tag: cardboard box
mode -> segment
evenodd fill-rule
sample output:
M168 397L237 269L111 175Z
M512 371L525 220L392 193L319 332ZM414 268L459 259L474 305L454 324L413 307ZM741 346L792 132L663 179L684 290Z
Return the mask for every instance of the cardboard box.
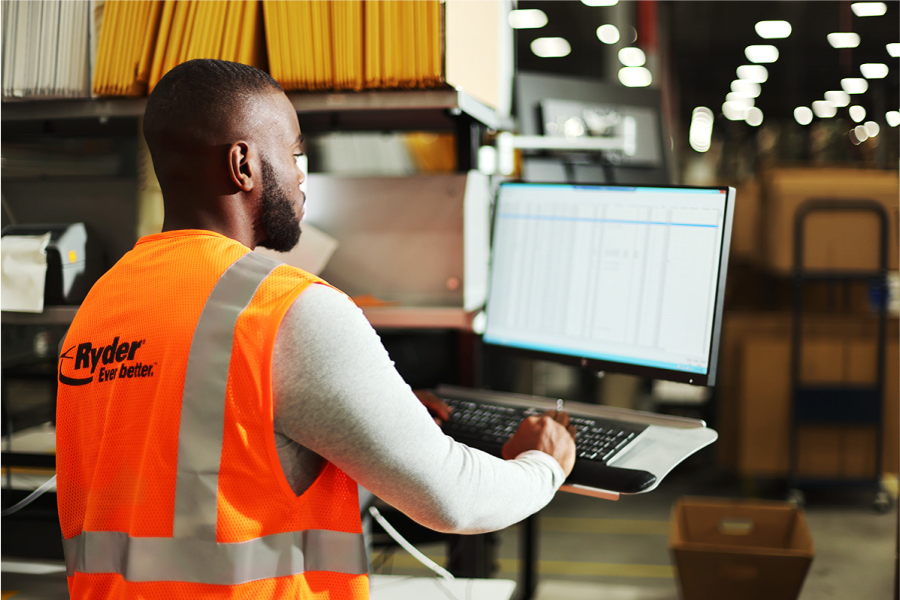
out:
M736 189L730 255L730 260L760 265L762 258L761 237L760 224L761 226L760 185L756 177L745 180L737 185Z
M791 403L790 372L791 315L782 313L728 313L724 322L720 362L718 446L723 467L748 477L785 477L789 469ZM864 384L875 381L876 331L877 321L869 316L807 316L800 374L807 383ZM799 471L802 476L836 478L875 478L876 432L873 426L855 425L807 426L799 432ZM897 473L899 466L898 425L900 421L900 353L898 349L897 320L889 321L884 397L882 466L885 473Z
M673 507L669 548L676 567L682 598L686 600L793 600L797 598L814 556L813 540L803 511L787 503L722 499L682 498Z
M794 232L794 218L797 208L811 198L857 199L872 199L882 204L888 213L888 265L891 270L898 269L898 214L900 210L900 185L897 171L843 168L774 168L763 172L761 181L760 210L764 266L774 272L787 274L793 270ZM880 236L877 216L869 213L839 213L815 213L807 219L804 240L804 267L811 269L857 270L874 269L878 267L878 241Z

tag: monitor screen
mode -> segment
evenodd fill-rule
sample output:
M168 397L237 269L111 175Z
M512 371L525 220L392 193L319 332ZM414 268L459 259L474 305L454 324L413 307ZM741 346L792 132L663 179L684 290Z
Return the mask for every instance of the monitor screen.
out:
M486 314L484 342L593 368L702 385L714 385L734 197L734 188L651 187L525 183L502 183L495 208L489 297Z

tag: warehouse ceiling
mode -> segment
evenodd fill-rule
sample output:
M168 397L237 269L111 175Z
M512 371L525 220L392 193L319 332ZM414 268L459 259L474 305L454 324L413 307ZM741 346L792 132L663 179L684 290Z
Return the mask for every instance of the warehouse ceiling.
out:
M756 102L768 119L791 119L796 106L809 106L830 90L841 90L841 79L860 76L861 63L885 63L891 68L886 78L870 80L868 92L853 97L853 104L861 104L872 117L884 122L884 111L898 109L899 60L887 54L886 44L900 42L900 2L886 1L887 11L883 16L859 17L853 14L850 1L692 1L679 0L653 3L658 16L660 64L667 64L673 77L672 93L681 119L689 119L693 107L706 106L718 113L736 75L736 67L750 63L744 55L745 47L755 44L773 44L779 49L777 62L766 65L769 75ZM636 2L623 2L614 7L589 6L579 1L525 1L518 2L518 9L538 8L547 14L547 25L538 29L520 29L516 31L517 66L521 70L577 75L616 81L618 66L615 61L614 48L599 41L595 30L624 10L636 11ZM539 58L531 51L531 42L538 37L562 36L570 42L571 54L558 58ZM786 39L764 40L754 30L756 22L764 20L784 20L791 24L792 32ZM826 40L827 33L847 31L858 33L861 41L857 48L836 50ZM632 18L641 32L641 20ZM642 46L640 35L636 45Z

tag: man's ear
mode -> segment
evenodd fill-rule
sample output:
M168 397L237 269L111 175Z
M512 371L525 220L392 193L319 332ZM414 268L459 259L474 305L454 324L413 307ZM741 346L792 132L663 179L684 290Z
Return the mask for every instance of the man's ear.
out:
M248 192L253 189L257 173L255 169L252 165L253 154L253 150L250 144L245 141L238 141L230 146L228 156L228 164L229 174L234 184L243 192Z

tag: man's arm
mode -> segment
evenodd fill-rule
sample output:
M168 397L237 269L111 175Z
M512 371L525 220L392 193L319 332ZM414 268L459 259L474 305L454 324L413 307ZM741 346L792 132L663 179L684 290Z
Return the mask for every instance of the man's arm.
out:
M314 285L302 294L287 313L277 337L273 360L273 383L277 428L290 438L340 467L353 479L418 522L436 530L459 533L474 533L499 529L514 524L546 505L567 475L556 459L540 451L526 452L514 460L502 460L458 443L444 434L393 366L377 335L359 309L344 295L326 286ZM529 430L533 436L549 427L534 424Z

